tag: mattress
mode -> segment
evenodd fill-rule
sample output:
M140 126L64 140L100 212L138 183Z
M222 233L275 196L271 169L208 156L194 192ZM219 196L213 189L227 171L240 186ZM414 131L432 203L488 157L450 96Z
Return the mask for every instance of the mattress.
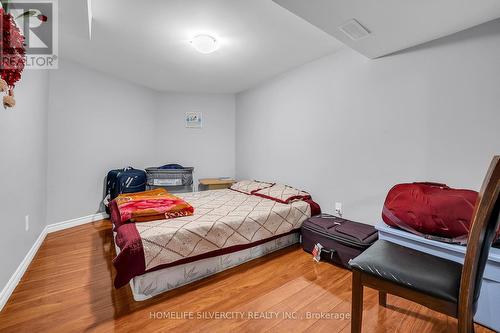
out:
M295 232L252 247L231 253L226 254L203 259L150 272L135 277L129 281L132 292L135 301L143 301L167 291L177 288L234 267L297 243L299 242L299 233ZM120 251L119 247L115 245L117 255Z
M307 218L319 212L319 206L311 200L299 200L286 204L269 199L228 189L178 194L193 206L195 211L194 215L172 219L119 225L119 215L116 206L111 205L111 217L115 227L116 236L115 241L120 250L113 262L117 272L115 283L116 288L124 286L132 279L145 273L244 250L296 232Z

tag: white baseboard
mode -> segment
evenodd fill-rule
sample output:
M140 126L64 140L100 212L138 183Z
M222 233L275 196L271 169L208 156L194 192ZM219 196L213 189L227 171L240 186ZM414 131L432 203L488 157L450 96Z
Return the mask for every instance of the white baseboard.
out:
M40 234L31 248L14 273L9 280L6 285L0 293L0 311L4 307L11 295L14 290L23 276L39 248L42 244L47 234L48 227L45 227Z
M50 233L61 230L108 218L108 214L104 213L97 213L83 217L82 217L47 225L42 231L29 251L7 283L0 293L0 311L2 310L16 287L29 266L48 233Z
M64 221L52 224L50 224L46 227L48 228L47 232L50 233L57 231L62 230L92 222L97 221L104 219L109 218L108 214L104 212L100 213L98 213L82 217Z

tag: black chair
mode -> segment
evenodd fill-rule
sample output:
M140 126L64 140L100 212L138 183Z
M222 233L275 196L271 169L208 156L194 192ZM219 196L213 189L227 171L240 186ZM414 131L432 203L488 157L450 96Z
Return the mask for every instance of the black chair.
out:
M458 333L474 332L473 317L476 310L484 271L491 245L500 221L499 211L500 207L499 193L500 189L500 156L494 156L484 181L475 207L470 230L464 265L457 263L385 241L379 240L362 254L350 262L352 269L352 313L351 332L361 333L363 305L363 286L379 290L379 305L386 306L386 293L396 295L458 319Z

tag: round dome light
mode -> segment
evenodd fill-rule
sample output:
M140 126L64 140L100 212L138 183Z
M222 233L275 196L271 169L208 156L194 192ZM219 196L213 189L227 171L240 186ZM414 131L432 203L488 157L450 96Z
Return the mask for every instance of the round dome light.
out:
M204 54L208 54L213 52L217 50L218 46L217 40L213 37L209 35L207 35L201 34L203 35L198 35L193 38L190 42L197 51Z

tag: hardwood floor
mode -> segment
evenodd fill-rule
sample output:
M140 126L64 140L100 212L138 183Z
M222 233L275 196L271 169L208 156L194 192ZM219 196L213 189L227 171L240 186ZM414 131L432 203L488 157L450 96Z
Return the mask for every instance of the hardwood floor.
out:
M134 302L128 286L115 291L112 285L114 273L111 263L114 251L109 220L105 220L49 234L11 298L0 314L0 332L196 332L350 332L351 272L326 263L314 263L309 255L296 246L288 248L144 302ZM456 320L394 296L388 295L388 308L378 307L378 293L366 288L363 324L363 332L456 332ZM483 327L476 326L476 332L491 332ZM214 320L209 316L220 316ZM226 320L221 316L232 317Z

